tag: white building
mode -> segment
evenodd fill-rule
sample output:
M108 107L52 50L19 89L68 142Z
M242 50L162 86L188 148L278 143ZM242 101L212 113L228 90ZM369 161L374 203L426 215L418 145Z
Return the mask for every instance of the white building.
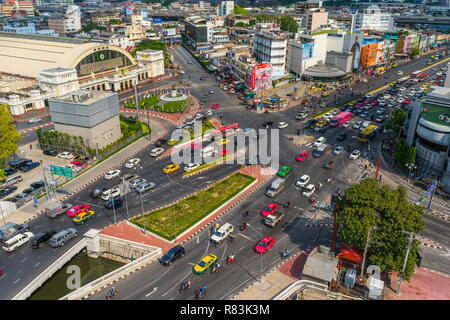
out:
M79 7L75 5L72 5L67 8L64 20L64 29L68 32L77 32L82 29L81 28L81 12Z
M221 1L220 7L217 7L217 15L219 16L223 16L223 17L227 16L233 12L234 8L234 1Z
M289 41L288 71L297 74L301 74L308 68L318 64L324 64L326 60L327 48L327 41L328 35L324 33L322 34L314 35L298 34L297 39Z
M256 60L260 63L264 63L266 62L271 64L273 68L272 76L274 80L281 78L285 75L286 56L287 38L285 34L279 33L275 33L262 30L255 34L253 46L254 46L254 53Z
M125 49L129 47L134 45L134 41L130 41L130 40L127 36L123 36L115 34L109 38L108 43L112 45L120 47L123 49Z
M356 28L366 30L364 29L383 31L390 31L394 29L394 21L392 16L390 13L383 11L377 6L370 6L362 12L364 13L358 13L356 16Z

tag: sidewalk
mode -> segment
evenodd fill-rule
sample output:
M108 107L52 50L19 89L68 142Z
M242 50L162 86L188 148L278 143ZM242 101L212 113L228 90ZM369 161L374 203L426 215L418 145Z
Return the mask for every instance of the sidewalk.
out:
M65 194L62 198L60 193L57 195L61 196L57 199L46 200L46 197L39 199L38 209L35 208L32 202L9 214L5 218L7 222L23 223L31 220L44 211L44 208L50 204L63 201L74 194L84 189L93 182L103 177L106 172L125 163L130 158L150 145L155 141L166 134L167 130L163 123L157 120L153 119L151 124L155 131L152 135L152 140L149 142L146 137L143 137L113 155L102 162L101 165L94 166L89 168L79 176L67 183L62 188Z

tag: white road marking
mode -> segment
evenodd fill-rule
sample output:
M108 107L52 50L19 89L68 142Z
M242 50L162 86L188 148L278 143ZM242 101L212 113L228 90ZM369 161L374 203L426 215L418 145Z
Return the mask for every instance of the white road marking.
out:
M41 262L37 262L34 266L35 267L37 267L40 263Z
M15 254L10 254L12 255L9 255L8 259L12 258L14 255Z
M28 258L25 258L21 260L21 263L25 262L27 259Z
M251 241L255 241L253 239L249 238L249 237L244 235L241 233L238 234L245 238Z
M147 297L152 294L156 292L158 288L156 287L154 287L152 291L145 295L145 297Z
M12 283L15 284L19 281L20 281L20 278L19 278Z

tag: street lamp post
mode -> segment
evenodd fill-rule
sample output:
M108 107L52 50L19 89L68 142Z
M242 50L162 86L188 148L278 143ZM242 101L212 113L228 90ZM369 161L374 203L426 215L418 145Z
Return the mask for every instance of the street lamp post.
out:
M145 225L145 221L144 210L143 205L142 194L141 192L139 193L140 195L141 208L142 212L143 226L144 226L143 233L145 234L146 227Z
M411 176L411 171L412 169L416 170L417 168L417 166L413 163L408 163L410 164L406 164L406 166L409 170L408 177L407 176L407 180L409 183L410 174Z
M414 234L413 232L407 231L403 231L403 233L408 234L409 234L408 246L407 251L405 257L404 266L403 264L402 272L398 281L398 286L396 294L397 293L399 295L401 286L403 274L405 272L407 261L413 238Z

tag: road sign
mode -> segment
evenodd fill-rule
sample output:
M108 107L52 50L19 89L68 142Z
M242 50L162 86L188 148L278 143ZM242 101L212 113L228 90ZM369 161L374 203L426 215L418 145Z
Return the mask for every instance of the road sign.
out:
M38 201L37 197L33 197L33 201L35 205L36 203L37 205Z
M71 168L69 168L58 166L50 165L50 170L53 175L61 176L69 178L73 178L73 172Z

